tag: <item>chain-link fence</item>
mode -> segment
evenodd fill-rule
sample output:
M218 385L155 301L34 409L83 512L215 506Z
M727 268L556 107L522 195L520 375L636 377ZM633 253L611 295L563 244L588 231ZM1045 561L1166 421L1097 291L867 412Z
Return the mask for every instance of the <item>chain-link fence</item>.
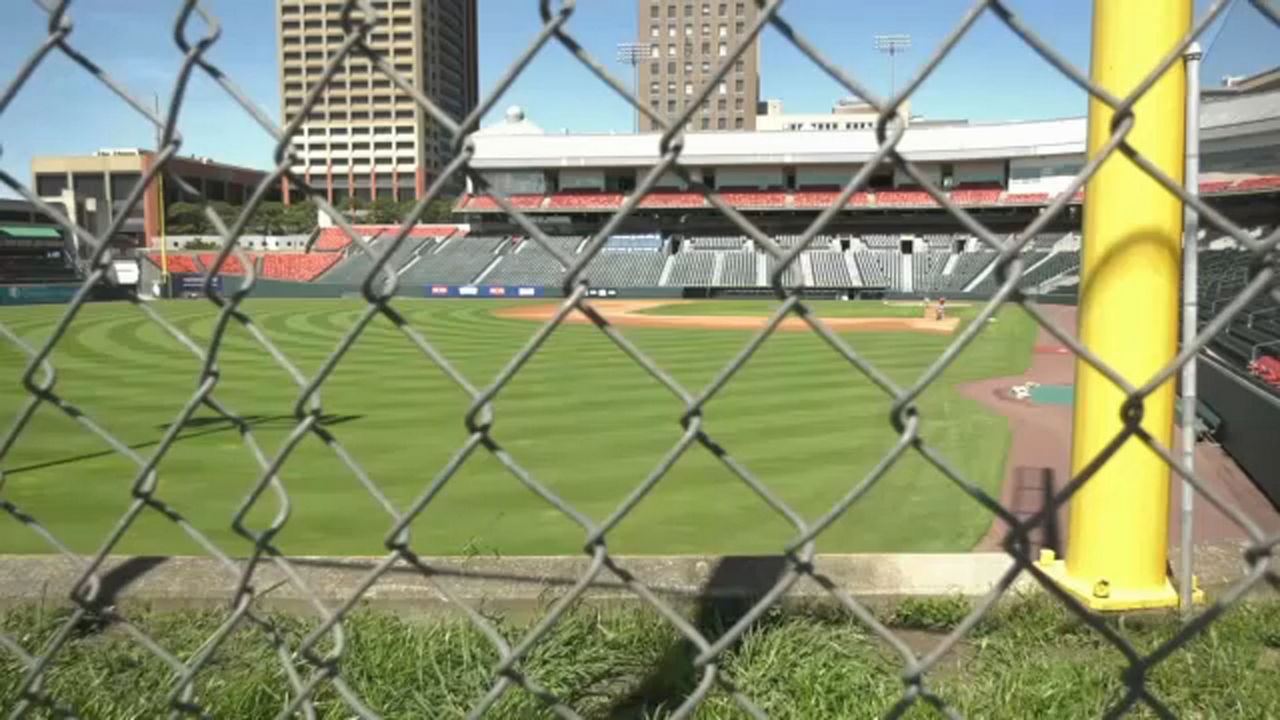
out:
M515 686L535 694L561 718L579 715L523 671L521 662L597 579L612 576L665 619L698 650L692 662L700 681L674 715L687 717L717 685L752 717L766 717L746 688L736 688L720 669L723 652L802 578L815 580L842 607L902 656L904 687L893 716L923 700L951 717L958 713L927 687L926 675L997 603L1018 578L1026 573L1127 658L1126 692L1110 711L1115 716L1142 702L1166 717L1172 714L1144 685L1146 675L1260 582L1280 586L1271 555L1280 537L1270 537L1141 427L1142 403L1211 340L1247 303L1268 293L1278 300L1280 230L1256 238L1176 183L1126 141L1137 122L1133 107L1230 3L1215 1L1130 94L1119 98L1089 79L997 0L978 0L895 97L881 97L830 59L785 18L783 0L757 0L758 18L679 117L658 116L576 41L570 30L576 3L539 2L540 28L473 113L458 122L365 42L380 20L369 0L346 0L341 13L345 36L292 122L282 128L207 57L221 34L218 21L199 0L175 1L174 40L183 56L168 111L157 115L77 47L77 36L69 1L36 0L48 17L47 33L8 83L0 99L0 115L10 110L40 63L59 53L89 73L158 129L162 139L153 163L122 205L133 209L181 148L178 119L186 89L195 74L206 75L276 141L275 164L232 223L207 212L223 243L209 274L213 275L234 255L248 271L242 287L227 295L206 281L204 294L219 309L213 337L202 346L143 302L136 308L190 351L197 386L150 455L139 454L58 392L50 355L111 265L110 239L129 212L125 210L98 236L70 224L18 178L0 172L0 181L53 217L91 251L90 271L45 342L34 348L1 323L0 335L29 358L20 378L29 396L0 440L0 463L14 447L41 405L59 410L136 465L129 506L91 558L75 554L37 518L6 498L0 473L0 509L82 570L70 599L75 609L48 643L35 649L0 633L0 646L25 668L13 715L38 707L61 708L43 687L78 622L102 608L96 603L104 561L135 520L145 513L163 515L221 563L237 593L218 631L191 657L178 657L124 617L116 617L119 627L173 670L168 699L175 713L201 714L195 683L234 629L254 624L272 639L291 688L281 715L312 714L317 688L332 686L355 716L377 717L341 674L345 620L370 589L393 568L414 569L434 584L432 566L413 549L408 528L469 459L487 452L544 501L582 529L589 568L516 643L509 643L488 618L457 598L451 598L498 651L489 690L470 711L477 718ZM485 179L469 165L475 150L469 137L534 57L560 44L610 89L663 128L653 165L617 211L601 224L578 256L569 257L501 193L490 191L501 210L566 268L558 310L488 385L477 385L440 353L429 335L412 326L393 303L397 280L386 264L413 226L407 221L392 241L377 252L306 179L294 173L289 144L346 57L363 56L453 138L454 156L417 203L415 217L460 175L486 190ZM1253 256L1249 283L1162 370L1139 386L1122 377L1018 288L1026 266L1019 253L1056 218L1108 158L1120 153ZM1108 140L1049 207L1014 237L992 231L955 203L898 147L906 132L897 112L982 16L995 16L1031 49L1114 114ZM1246 575L1188 621L1178 633L1145 655L1049 578L1029 555L1030 533L1080 489L1127 442L1143 443L1247 534ZM831 330L781 278L807 245L885 163L908 175L968 232L997 253L998 290L925 372L909 386L898 385L845 338ZM1007 305L1013 303L1127 396L1123 428L1107 447L1054 495L1042 513L1023 521L924 440L916 400ZM684 127L747 48L768 26L849 92L878 109L877 150L795 242L783 247L681 166ZM770 280L779 303L766 324L705 388L684 387L594 309L587 295L586 268L611 235L667 173L676 173L775 262ZM607 339L682 402L680 438L610 516L600 523L583 515L525 468L494 431L493 402L573 311L581 311ZM1010 528L1005 547L1015 563L973 611L928 655L919 656L857 600L814 568L816 540L907 453L916 453ZM799 318L836 353L881 390L897 440L872 471L818 519L807 519L791 509L712 436L702 411L790 315ZM709 452L794 528L794 540L778 550L787 568L751 610L719 637L706 637L673 607L616 563L605 542L611 531L638 506L685 452ZM397 507L344 448L321 412L320 391L369 324L381 315L471 398L464 420L469 435L414 503ZM255 209L282 178L332 219L374 263L361 288L367 307L314 375L305 373L262 332L241 305L255 291L255 268L236 244ZM333 608L320 601L276 543L287 513L263 529L249 526L245 517L266 498L287 507L289 494L277 475L306 436L314 436L331 449L387 514L386 553L347 601ZM166 504L157 470L184 424L202 407L235 424L261 473L230 521L235 532L253 544L251 556L235 559ZM220 349L231 325L241 325L298 387L292 431L275 454L260 446L250 423L218 398ZM262 563L274 564L310 601L321 622L300 644L291 646L255 606L254 570ZM1273 4L1252 0L1252 5L1279 26L1280 12ZM189 196L201 197L183 178L165 174Z

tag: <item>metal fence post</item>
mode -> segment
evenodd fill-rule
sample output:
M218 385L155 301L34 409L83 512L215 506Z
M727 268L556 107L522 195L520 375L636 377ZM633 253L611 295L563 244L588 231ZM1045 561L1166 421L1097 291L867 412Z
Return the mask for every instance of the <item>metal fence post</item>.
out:
M1117 442L1124 442L1072 497L1065 562L1051 560L1047 568L1060 584L1090 608L1111 610L1176 606L1179 598L1167 576L1170 468L1132 434L1138 424L1157 441L1168 445L1172 435L1174 388L1168 381L1141 402L1141 414L1127 408L1129 393L1085 361L1077 360L1072 459L1073 477L1091 471L1097 457ZM1116 153L1105 160L1086 186L1079 324L1079 340L1127 383L1139 387L1168 364L1176 354L1182 203L1128 158ZM1094 83L1121 98L1132 92L1191 28L1191 0L1163 0L1141 3L1095 0L1091 73ZM1185 148L1185 68L1175 63L1134 105L1127 143L1171 177L1181 182ZM1090 97L1087 151L1092 158L1130 121L1103 101Z
M1184 218L1183 249L1183 298L1181 347L1188 347L1195 342L1198 322L1198 244L1199 216L1193 205L1187 205ZM1184 187L1189 195L1198 195L1199 157L1200 63L1202 52L1198 43L1193 43L1185 54L1186 84L1186 146ZM1192 484L1184 479L1181 484L1181 505L1179 587L1180 606L1184 613L1190 613L1195 603L1195 585L1193 575L1194 510L1195 494ZM1181 374L1182 403L1181 408L1182 438L1182 463L1192 472L1195 467L1197 386L1197 355L1192 355L1184 365Z

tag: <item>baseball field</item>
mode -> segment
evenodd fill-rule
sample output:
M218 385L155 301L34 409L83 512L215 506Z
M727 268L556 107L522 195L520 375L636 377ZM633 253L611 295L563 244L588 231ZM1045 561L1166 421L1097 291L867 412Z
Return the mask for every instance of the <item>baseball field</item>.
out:
M652 471L680 437L681 403L592 326L566 323L496 398L493 436L521 467L587 516L601 521ZM799 514L814 519L867 474L895 442L884 394L814 334L788 330L774 335L705 408L706 432ZM326 426L394 504L402 508L418 496L466 439L467 395L381 317L368 328L322 389ZM149 456L196 386L200 366L195 357L130 304L86 305L51 357L59 373L56 392L142 456ZM78 552L93 551L127 508L137 466L60 411L45 404L0 462L0 501L10 502ZM695 444L608 539L618 553L774 553L793 536L792 528L708 451ZM583 532L481 448L413 523L413 544L422 554L573 554L581 549ZM969 550L985 534L991 516L923 460L911 453L819 539L820 552ZM998 495L1010 438L1008 423L955 391L956 384L1022 372L1030 362L1036 327L1019 309L1003 311L919 401L924 439L976 482ZM280 474L292 506L278 545L289 554L378 554L392 520L333 451L311 435L294 450ZM245 553L251 547L230 528L230 518L261 472L236 428L202 408L159 462L159 497L230 554ZM726 324L618 323L626 336L695 395L744 347L762 318L777 306L770 301L705 302L628 307L625 314L653 318L758 318ZM403 299L396 307L473 385L485 386L538 328L539 302ZM856 350L904 387L918 377L977 311L953 307L954 328L917 328L922 308L871 302L814 302L820 317L874 320L838 326ZM222 347L216 398L246 418L267 455L275 455L295 422L292 411L300 386L234 321ZM254 300L243 308L305 375L314 374L366 306L360 300ZM200 547L160 512L146 509L114 551L138 554L198 554ZM26 356L0 337L0 416L6 430L27 397L19 382ZM208 343L217 313L206 301L171 301L151 306L200 343ZM0 322L33 345L45 339L63 307L0 308ZM13 553L49 552L49 544L10 513L0 514L0 548ZM276 498L267 492L250 515L252 525L263 528L279 510Z

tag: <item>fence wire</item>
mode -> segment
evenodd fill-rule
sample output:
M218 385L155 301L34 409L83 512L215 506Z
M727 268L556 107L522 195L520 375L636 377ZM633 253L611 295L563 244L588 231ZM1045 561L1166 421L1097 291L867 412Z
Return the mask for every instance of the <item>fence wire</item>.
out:
M476 700L468 717L479 717L513 687L533 693L557 716L577 719L578 713L523 670L522 661L601 575L611 575L664 618L698 650L692 661L700 680L672 717L688 717L717 686L754 718L767 714L722 671L723 653L800 579L808 577L901 656L903 691L891 718L923 701L951 718L960 714L928 686L929 671L987 614L1019 577L1025 573L1124 655L1126 692L1106 713L1117 717L1142 702L1164 718L1173 714L1144 684L1153 667L1200 633L1248 591L1263 582L1280 587L1272 555L1280 536L1269 536L1140 426L1143 402L1251 301L1266 294L1280 302L1280 229L1257 239L1163 173L1126 141L1138 121L1132 107L1231 3L1216 0L1130 95L1116 98L1059 54L999 0L977 0L904 88L883 98L827 57L783 16L784 0L755 0L759 17L682 114L664 118L642 102L571 35L574 0L537 2L541 27L479 105L460 122L451 117L366 42L381 20L369 0L345 0L342 12L343 39L291 123L281 127L207 57L222 33L218 20L199 0L174 2L173 40L183 56L166 112L154 113L76 46L70 0L34 0L47 15L47 32L0 94L1 117L44 61L58 53L89 73L159 131L158 153L110 226L96 235L76 226L11 174L0 172L1 181L50 216L91 251L85 280L45 342L34 348L1 323L0 335L29 358L20 379L29 396L0 440L1 463L40 406L60 410L136 466L128 507L91 557L75 554L41 522L4 496L4 474L0 470L0 508L81 570L70 597L74 610L45 645L32 649L1 633L0 647L26 668L11 716L22 717L35 708L76 716L44 690L44 681L80 621L97 611L103 562L137 518L151 512L179 527L222 565L236 593L223 623L192 657L180 658L112 608L117 626L173 670L167 701L174 715L206 713L194 685L234 629L252 624L271 640L290 687L280 717L315 715L314 695L329 684L356 717L378 718L343 677L344 621L371 588L394 567L413 568L466 614L499 654L488 692ZM454 157L416 205L415 218L457 178L466 176L564 267L562 303L489 385L476 385L455 367L392 303L398 279L386 265L414 225L407 220L384 250L376 251L306 178L294 173L290 142L346 58L363 56L453 138ZM141 301L134 306L189 351L198 370L194 389L150 456L139 454L58 392L51 354L109 268L113 254L108 242L160 173L187 194L205 200L198 190L165 169L183 144L178 126L185 91L197 73L213 81L276 141L273 167L231 223L205 209L222 243L202 288L219 313L210 341L202 346ZM1253 257L1248 283L1166 367L1139 386L1120 376L1018 288L1027 266L1019 253L1052 222L1106 159L1120 152ZM993 232L956 204L898 148L906 131L897 112L980 19L992 15L1083 91L1115 111L1108 141L1043 213L1015 236ZM997 253L998 289L978 314L912 385L899 386L817 316L782 276L883 162L907 174L968 231ZM1031 533L1075 494L1124 443L1137 441L1152 449L1203 498L1245 530L1249 542L1241 554L1249 572L1162 644L1145 655L1045 575L1030 556ZM1124 428L1037 515L1023 521L924 440L916 400L1007 304L1014 304L1127 395ZM853 95L877 109L877 150L794 245L782 246L680 165L686 123L767 25ZM704 388L685 388L591 306L584 272L609 237L668 172L678 174L775 261L769 280L779 305L766 324ZM561 45L606 86L663 128L656 161L621 207L592 235L578 258L565 256L543 231L471 167L473 132L529 63L552 45ZM494 430L494 401L572 312L582 311L602 334L679 400L682 436L604 522L590 520L523 467ZM816 540L908 453L918 454L1010 529L1003 547L1015 562L966 619L927 655L919 655L813 564ZM811 521L788 506L710 434L703 410L791 314L799 318L837 354L882 391L897 440L876 466L823 515ZM614 560L606 543L610 531L636 508L684 453L707 451L794 528L794 539L779 550L787 569L751 610L719 637L708 637ZM487 452L550 506L582 528L588 569L517 642L510 644L487 617L434 582L434 569L413 550L408 528L471 457ZM411 505L397 508L342 443L322 413L321 388L372 321L382 316L469 396L466 440ZM307 375L261 331L241 306L258 280L238 241L258 205L283 178L327 215L374 264L360 287L367 307L315 374ZM275 543L286 522L290 498L279 474L299 442L310 435L325 443L387 514L386 554L340 607L324 604ZM165 502L157 470L183 426L202 407L235 424L261 471L230 524L254 548L248 558L232 558ZM231 325L241 325L298 387L293 427L278 453L263 450L246 418L217 398L220 350ZM319 627L294 646L255 606L254 570L262 563L274 564L307 599L320 619ZM247 271L242 287L224 295L212 279L234 254ZM264 502L279 510L270 524L254 528L246 517ZM1280 26L1280 10L1262 0L1249 2L1273 23Z

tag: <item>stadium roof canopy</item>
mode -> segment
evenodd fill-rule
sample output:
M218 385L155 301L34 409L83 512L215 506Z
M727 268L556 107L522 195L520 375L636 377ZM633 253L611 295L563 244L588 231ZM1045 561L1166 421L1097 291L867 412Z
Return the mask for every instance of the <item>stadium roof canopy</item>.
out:
M898 149L913 161L935 162L1004 159L1084 154L1085 148L1086 118L908 128ZM482 169L604 167L650 166L658 159L659 133L634 134L578 134L530 133L527 125L509 134L500 124L473 135L476 150L471 165ZM682 165L710 165L846 164L868 162L878 147L873 131L769 131L765 132L694 132L685 134ZM1280 90L1222 99L1202 105L1202 128L1206 139L1280 131Z

